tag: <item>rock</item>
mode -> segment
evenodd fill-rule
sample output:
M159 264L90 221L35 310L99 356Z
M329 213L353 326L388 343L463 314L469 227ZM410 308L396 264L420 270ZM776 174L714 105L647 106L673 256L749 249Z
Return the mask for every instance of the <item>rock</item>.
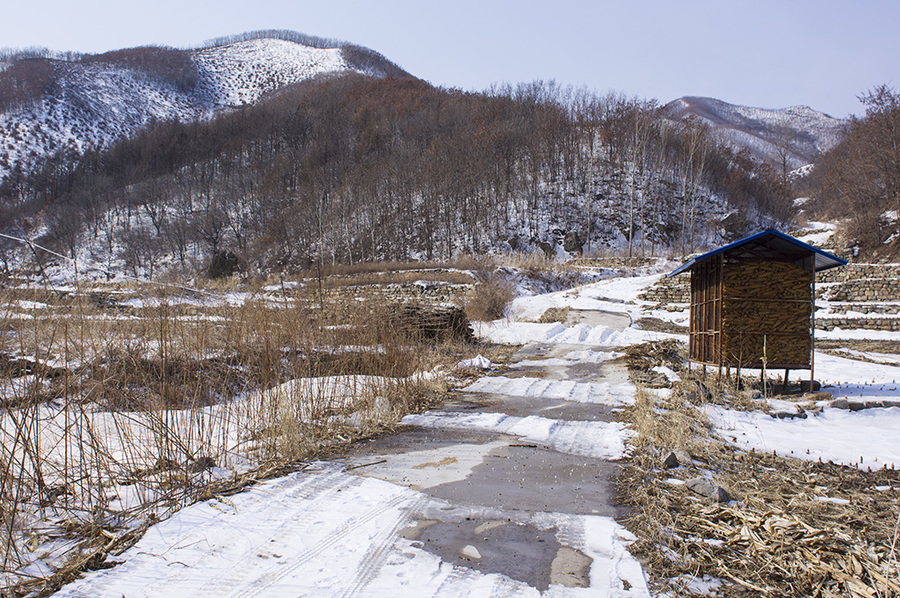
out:
M583 244L577 231L570 231L565 234L563 242L564 251L571 253L581 253Z
M691 456L686 450L677 449L669 453L663 463L664 469L672 469L681 466L687 466L691 465L692 460Z
M800 382L800 392L808 392L812 391L815 392L821 390L821 385L818 381L802 380Z
M682 466L687 466L691 465L692 461L692 457L688 451L680 449L675 449L674 454L677 458L679 462Z
M460 550L460 554L464 557L470 559L481 559L481 555L477 548L471 545L466 545Z
M664 469L671 469L679 467L680 463L677 457L674 452L670 452L664 461L662 465Z
M716 500L718 502L730 502L732 498L729 492L709 479L701 477L697 477L686 481L686 486L692 491L702 496Z
M797 410L791 411L784 410L782 411L775 411L771 413L772 417L780 419L792 419L796 418L805 419L807 418L807 413L801 410Z
M845 399L837 399L832 401L829 405L831 408L842 409L846 410L850 409L849 400Z

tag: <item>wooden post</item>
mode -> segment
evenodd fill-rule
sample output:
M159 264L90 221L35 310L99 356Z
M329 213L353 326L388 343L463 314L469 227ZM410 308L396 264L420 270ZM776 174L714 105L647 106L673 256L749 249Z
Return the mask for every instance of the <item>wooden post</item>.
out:
M811 282L810 283L810 329L809 333L810 343L810 357L809 361L810 371L810 379L809 392L813 392L814 370L815 329L815 313L816 309L815 300L815 257L810 259Z

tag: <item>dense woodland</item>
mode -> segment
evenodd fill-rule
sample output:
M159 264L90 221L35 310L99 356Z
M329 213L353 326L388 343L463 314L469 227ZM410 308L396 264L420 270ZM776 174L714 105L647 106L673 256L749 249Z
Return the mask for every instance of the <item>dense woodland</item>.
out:
M14 172L0 186L1 221L21 230L41 224L46 234L41 241L69 254L123 264L134 275L153 276L160 263L187 270L206 267L213 255L234 254L246 269L302 268L318 261L349 263L385 259L447 259L453 255L541 247L547 252L574 232L579 249L645 255L671 251L684 253L744 233L752 227L787 221L791 215L789 182L766 166L714 144L703 125L667 119L655 102L561 89L550 82L526 84L476 94L436 88L418 79L345 75L314 79L276 93L257 105L221 114L206 122L159 122L105 150L55 155L33 173Z

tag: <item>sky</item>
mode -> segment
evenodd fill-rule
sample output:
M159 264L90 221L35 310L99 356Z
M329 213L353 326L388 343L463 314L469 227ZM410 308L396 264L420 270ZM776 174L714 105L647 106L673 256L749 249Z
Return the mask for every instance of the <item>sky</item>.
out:
M430 0L143 0L43 0L39 2L9 2L0 21L0 48L46 47L55 50L94 53L149 44L189 48L216 37L263 29L288 29L321 37L336 38L371 48L418 77L442 87L481 91L497 84L555 80L558 84L604 93L612 91L665 103L683 96L709 96L735 104L766 108L806 105L836 117L865 113L857 96L883 83L900 89L900 1L892 0L459 0L440 2Z

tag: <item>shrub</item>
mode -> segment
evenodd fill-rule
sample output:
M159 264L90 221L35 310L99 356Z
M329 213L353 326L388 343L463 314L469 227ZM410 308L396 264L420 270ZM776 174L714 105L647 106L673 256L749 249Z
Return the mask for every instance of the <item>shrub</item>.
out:
M465 310L470 319L484 321L493 320L503 317L508 306L515 297L515 287L503 274L497 271L490 272L480 272L476 274L477 282L474 291L465 304Z

